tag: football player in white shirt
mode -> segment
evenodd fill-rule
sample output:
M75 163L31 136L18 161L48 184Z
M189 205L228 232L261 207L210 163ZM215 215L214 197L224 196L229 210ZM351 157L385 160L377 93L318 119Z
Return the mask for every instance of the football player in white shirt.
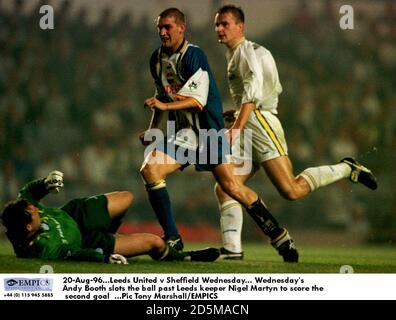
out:
M235 165L248 161L252 161L252 172L237 177L244 183L262 166L266 173L281 195L288 200L297 200L317 189L345 178L349 178L352 182L361 183L374 191L377 187L376 179L371 171L360 164L352 157L343 158L339 164L307 168L296 177L293 173L292 164L288 156L287 146L282 126L277 116L278 97L282 90L275 62L270 52L265 48L244 38L244 13L241 8L233 5L225 5L217 11L215 18L215 30L217 34L219 43L224 44L228 49L226 54L227 64L227 71L230 93L233 101L238 110L235 114L236 118L229 133L229 139L233 144L233 156ZM230 259L243 259L243 254L241 242L242 216L242 207L222 190L221 186L217 184L215 189L221 213L221 223L223 242L223 258ZM231 129L252 129L252 151L250 156L243 155L244 145L238 143L238 130ZM234 152L238 148L239 152Z

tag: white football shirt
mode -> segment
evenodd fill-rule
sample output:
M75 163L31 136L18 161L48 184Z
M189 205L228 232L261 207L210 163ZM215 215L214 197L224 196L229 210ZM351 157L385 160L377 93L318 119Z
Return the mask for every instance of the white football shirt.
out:
M266 110L277 115L278 97L282 90L276 65L273 57L269 50L253 42L243 38L236 46L227 52L226 56L228 64L227 70L230 92L232 99L238 110L242 104L251 102L262 110Z

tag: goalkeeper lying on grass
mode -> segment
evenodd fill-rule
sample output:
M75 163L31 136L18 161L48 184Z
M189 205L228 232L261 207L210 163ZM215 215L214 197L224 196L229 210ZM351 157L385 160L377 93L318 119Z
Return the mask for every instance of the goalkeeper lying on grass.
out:
M3 210L2 221L7 230L6 234L12 244L17 257L28 258L38 258L48 260L57 260L61 259L94 261L124 264L129 263L125 257L147 254L156 260L168 260L215 261L219 255L218 249L211 248L188 252L179 252L169 246L157 235L146 233L140 233L124 235L115 233L120 225L123 217L133 201L132 193L126 191L109 193L85 198L73 199L60 208L48 208L38 202L49 193L58 193L63 186L63 172L53 171L45 178L30 182L21 189L17 199L9 202Z

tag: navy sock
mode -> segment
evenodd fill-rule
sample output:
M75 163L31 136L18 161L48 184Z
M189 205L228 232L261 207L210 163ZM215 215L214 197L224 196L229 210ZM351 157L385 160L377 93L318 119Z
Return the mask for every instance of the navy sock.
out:
M280 227L277 221L273 216L268 210L260 199L259 199L248 207L247 211L261 229L265 235L269 236L272 240L278 237L284 230Z
M179 236L179 235L173 215L170 198L166 186L158 189L150 189L150 186L147 186L147 189L150 203L156 215L159 222L163 229L165 238L166 239L172 236Z

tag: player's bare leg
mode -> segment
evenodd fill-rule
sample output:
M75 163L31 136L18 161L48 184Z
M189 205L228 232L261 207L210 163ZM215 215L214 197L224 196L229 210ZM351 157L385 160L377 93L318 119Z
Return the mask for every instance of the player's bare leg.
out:
M281 156L280 157L270 160L263 162L262 165L267 174L269 178L282 196L286 199L291 200L296 200L301 198L305 196L311 192L311 189L307 181L301 176L295 177L293 173L292 164L288 156Z
M108 201L107 205L108 211L111 220L111 225L108 231L113 233L117 232L117 231L121 224L122 220L128 209L131 205L133 201L133 196L131 192L125 191L118 192L113 192L105 194Z
M179 252L170 246L162 239L156 235L147 233L136 233L138 234L120 235L116 235L114 251L115 254L119 254L126 257L131 257L146 254L150 255L151 259L162 261L172 261L176 260L181 261L198 261L211 262L216 260L219 256L219 250L214 248L209 248L186 252Z
M233 175L233 164L219 164L213 171L213 172L218 184L220 185L223 191L231 197L246 207L258 200L258 195L251 189L245 185L238 179Z
M118 191L116 192L106 193L105 196L107 197L108 201L108 211L111 219L117 218L118 217L126 212L131 205L133 201L133 196L131 192L125 191Z
M148 155L143 164L140 172L146 184L146 189L148 193L150 203L164 232L164 238L168 243L171 246L178 250L182 250L184 246L179 233L177 229L172 210L171 203L167 189L165 178L170 174L178 170L182 165L166 154L157 150L155 150Z
M311 167L306 169L296 177L294 175L291 160L286 156L280 156L280 157L263 162L262 165L268 176L281 195L286 199L291 200L297 200L305 196L316 189L323 187L343 179L348 178L353 182L359 182L371 189L376 189L377 185L376 180L371 171L360 164L354 159L349 157L344 159L338 164L325 166Z
M140 172L146 184L151 184L164 179L170 174L174 172L180 168L181 164L177 162L177 161L166 154L158 150L154 150L145 160L141 168Z
M243 259L243 254L241 237L243 221L243 209L240 203L233 199L224 192L219 184L216 182L215 189L215 194L219 203L220 217L220 223L223 246L220 250L221 252L221 258L226 259ZM246 175L238 175L234 177L243 184L254 174L248 174Z
M125 235L121 234L117 234L115 242L114 253L120 254L127 257L131 257L144 254L149 254L153 253L160 254L165 252L166 246L165 242L158 236L153 234L143 233L139 233L135 234L131 234Z
M172 248L167 245L165 241L158 236L153 234L145 233L135 233L137 234L121 235L116 235L114 253L119 254L126 257L131 257L140 255L147 254L155 260L165 260L169 261L176 260L184 260L188 254L186 253L181 253ZM208 254L205 252L201 252L200 257L202 260L205 256L202 258L203 255Z
M271 240L271 244L275 247L286 262L298 262L298 253L294 246L294 243L286 229L280 227L277 221L269 211L255 192L243 184L233 176L233 166L230 164L219 164L213 171L217 181L222 188L230 197L244 205L247 211L261 229L265 235L269 236Z

